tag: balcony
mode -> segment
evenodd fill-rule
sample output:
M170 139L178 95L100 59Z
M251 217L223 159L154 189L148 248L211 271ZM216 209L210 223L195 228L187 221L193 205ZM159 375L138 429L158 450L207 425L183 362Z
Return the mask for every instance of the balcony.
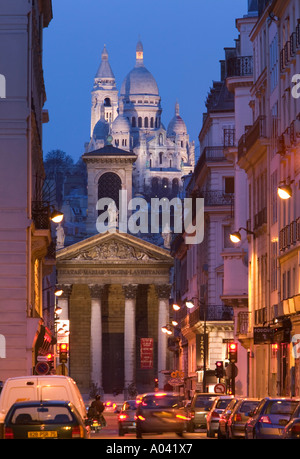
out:
M279 251L283 251L290 248L293 245L300 241L300 217L298 217L298 218L290 223L280 230L279 237Z
M234 193L225 193L225 192L221 190L217 190L201 191L200 190L195 193L197 197L204 198L204 205L207 206L229 206L233 207L234 201Z
M256 120L253 125L245 127L245 133L241 137L238 144L238 160L242 159L246 155L248 154L251 149L255 146L256 147L265 146L267 140L266 127L266 116L259 116Z
M254 228L252 229L256 230L264 224L268 223L267 222L267 207L263 207L258 213L254 215Z
M224 129L224 139L223 144L225 148L232 147L236 146L235 145L235 129Z
M266 138L266 117L264 116L259 116L252 126L246 131L245 136L245 144L246 150L248 150L254 145L256 141L262 138Z
M224 305L210 305L210 304L206 306L206 318L205 315L205 311L203 306L197 307L194 311L189 314L189 325L190 327L194 326L197 322L206 320L207 322L220 321L233 321L233 312L232 308Z
M253 56L243 56L239 57L229 58L227 61L227 77L237 77L252 76L253 74Z
M44 201L33 201L32 204L32 219L37 230L49 230L50 228L50 208L48 203Z

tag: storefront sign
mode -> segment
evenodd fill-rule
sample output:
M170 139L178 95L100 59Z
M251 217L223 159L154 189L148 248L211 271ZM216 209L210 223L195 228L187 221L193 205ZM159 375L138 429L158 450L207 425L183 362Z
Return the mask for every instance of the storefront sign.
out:
M153 338L141 338L140 343L140 355L141 369L152 369L153 367Z
M254 344L271 344L273 341L274 330L269 327L254 327L253 332L254 330Z

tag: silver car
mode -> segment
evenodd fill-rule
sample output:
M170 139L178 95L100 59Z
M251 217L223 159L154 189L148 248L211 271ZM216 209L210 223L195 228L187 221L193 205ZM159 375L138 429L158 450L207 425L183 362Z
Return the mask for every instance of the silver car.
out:
M184 403L182 398L176 394L165 392L144 393L139 399L136 414L136 438L142 438L143 433L155 433L174 432L181 437L186 430L186 425L188 418L184 409Z
M207 415L210 410L213 403L218 394L209 393L205 393L195 392L190 405L187 410L187 414L189 418L188 425L188 432L194 432L195 429L200 428L206 428L206 419Z

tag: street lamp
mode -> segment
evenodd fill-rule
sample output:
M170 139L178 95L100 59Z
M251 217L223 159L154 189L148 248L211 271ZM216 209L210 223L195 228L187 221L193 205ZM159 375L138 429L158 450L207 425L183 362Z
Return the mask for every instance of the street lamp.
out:
M206 303L200 300L196 297L194 297L190 300L187 300L185 303L187 308L192 309L195 305L195 304L193 300L197 300L198 304L203 306L203 325L204 345L203 368L203 392L206 392L206 356L207 350L206 329Z
M188 309L192 309L195 305L193 301L194 300L187 300L185 303L185 304Z
M283 183L283 184L278 186L277 190L278 196L282 199L286 200L290 198L292 195L292 190L291 186L286 184L287 183Z
M61 223L63 219L64 215L63 213L54 209L51 213L50 216L50 220L54 222L55 223Z
M254 232L251 231L245 228L241 227L240 226L239 230L230 234L230 239L233 243L237 243L241 241L241 235L240 230L242 230L246 231L247 234L251 234L254 235Z

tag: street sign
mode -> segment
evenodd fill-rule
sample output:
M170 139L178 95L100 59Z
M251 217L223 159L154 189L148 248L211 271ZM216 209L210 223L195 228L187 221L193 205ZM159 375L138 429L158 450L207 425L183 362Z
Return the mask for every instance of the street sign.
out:
M219 393L224 394L226 392L226 388L225 384L221 383L219 383L214 386L214 391L215 393Z
M43 361L41 361L36 364L35 369L36 373L40 375L45 375L49 373L50 367L48 363Z

